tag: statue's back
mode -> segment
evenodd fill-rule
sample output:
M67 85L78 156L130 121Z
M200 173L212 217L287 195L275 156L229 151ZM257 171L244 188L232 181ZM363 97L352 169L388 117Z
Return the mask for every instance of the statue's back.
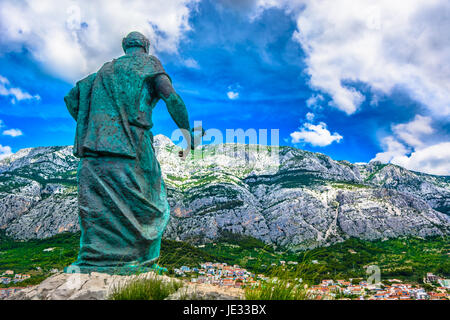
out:
M91 87L88 95L78 101L78 108L81 113L77 121L80 129L77 133L77 156L94 155L113 155L134 158L136 157L136 140L134 142L131 125L148 130L152 128L152 110L160 98L152 91L152 81L156 75L166 74L159 60L155 57L144 54L126 55L107 63L96 73L95 78L91 83Z

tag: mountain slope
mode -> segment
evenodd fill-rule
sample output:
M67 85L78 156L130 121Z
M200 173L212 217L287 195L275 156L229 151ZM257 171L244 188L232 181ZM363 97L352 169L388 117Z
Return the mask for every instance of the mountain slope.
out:
M185 240L200 243L212 241L220 237L222 231L245 234L260 239L269 244L297 249L314 247L342 241L350 237L372 240L411 235L423 237L450 233L450 178L414 173L398 166L375 163L357 165L344 161L335 161L327 156L289 147L271 148L261 146L223 145L209 145L202 148L184 162L177 157L177 148L166 136L155 136L155 147L167 186L172 213L172 218L165 234L165 238ZM76 176L77 160L72 154L72 147L47 147L21 150L7 159L0 161L0 226L9 235L19 239L44 238L65 231L78 231L78 221L76 205ZM280 158L273 157L276 151Z

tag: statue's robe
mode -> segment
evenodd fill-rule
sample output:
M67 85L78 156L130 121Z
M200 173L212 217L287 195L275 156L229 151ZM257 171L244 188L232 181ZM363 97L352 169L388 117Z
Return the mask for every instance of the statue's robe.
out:
M152 265L159 256L161 237L169 219L170 213L166 195L166 190L153 146L153 136L150 130L152 126L152 110L159 99L153 87L155 75L166 74L158 59L146 54L126 55L107 63L97 72L78 82L65 98L67 108L77 123L74 153L80 160L78 170L78 189L79 217L81 232L79 259L70 267L71 271L88 272L92 271L121 272L144 266Z

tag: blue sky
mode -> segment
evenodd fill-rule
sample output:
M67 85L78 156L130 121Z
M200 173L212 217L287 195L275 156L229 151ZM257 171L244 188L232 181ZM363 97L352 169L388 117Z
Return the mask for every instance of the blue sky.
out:
M413 170L450 175L450 103L449 36L440 30L448 30L449 5L444 1L435 1L428 5L413 0L407 8L381 0L376 7L371 1L362 1L357 5L350 5L349 1L326 1L322 4L306 1L208 1L160 1L165 6L136 1L128 7L125 2L113 1L106 12L101 5L73 1L45 2L40 8L31 2L4 1L0 4L0 156L5 156L22 148L39 146L66 145L73 143L75 124L64 106L63 98L78 79L100 68L103 63L121 54L121 40L129 31L140 30L151 39L154 54L158 56L173 80L174 86L187 105L191 121L201 120L205 129L280 129L280 145L289 145L326 154L335 159L356 162L367 162L374 159L384 162L393 162ZM161 101L154 112L154 134L162 133L169 136L176 127ZM130 22L130 14L136 15Z

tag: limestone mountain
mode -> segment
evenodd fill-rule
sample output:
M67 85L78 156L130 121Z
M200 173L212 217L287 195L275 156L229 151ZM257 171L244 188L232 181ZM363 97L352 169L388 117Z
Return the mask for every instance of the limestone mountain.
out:
M416 236L448 235L450 231L450 177L429 175L410 171L395 165L386 165L374 162L367 164L353 164L346 161L336 161L327 156L290 147L273 148L254 145L248 146L232 144L208 145L197 149L194 155L183 161L177 157L178 149L167 137L157 135L154 144L168 190L172 216L164 237L199 243L217 240L224 231L252 236L269 244L296 249L316 247L342 241L350 237L372 240L411 235ZM0 228L5 230L8 235L19 239L44 238L65 231L74 232L79 230L77 213L76 182L77 159L72 154L72 146L62 147L44 147L23 149L0 162Z

